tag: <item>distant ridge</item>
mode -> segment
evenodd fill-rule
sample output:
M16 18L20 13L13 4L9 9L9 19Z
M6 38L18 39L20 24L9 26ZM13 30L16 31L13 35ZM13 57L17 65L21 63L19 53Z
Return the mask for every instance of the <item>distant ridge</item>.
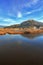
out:
M25 21L20 24L13 25L5 27L6 28L25 28L29 27L34 26L38 27L43 26L43 23L41 22L40 22L33 20L28 20L26 21Z
M0 24L0 28L6 27L1 25Z

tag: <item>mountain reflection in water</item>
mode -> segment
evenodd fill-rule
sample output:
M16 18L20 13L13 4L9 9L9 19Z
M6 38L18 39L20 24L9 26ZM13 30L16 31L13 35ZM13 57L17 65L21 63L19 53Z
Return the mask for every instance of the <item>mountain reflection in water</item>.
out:
M35 35L29 34L25 34L21 35L17 34L18 35L11 35L7 34L5 35L0 35L0 65L43 65L43 34L33 34Z
M33 39L38 37L43 36L43 34L23 34L21 35L29 39Z

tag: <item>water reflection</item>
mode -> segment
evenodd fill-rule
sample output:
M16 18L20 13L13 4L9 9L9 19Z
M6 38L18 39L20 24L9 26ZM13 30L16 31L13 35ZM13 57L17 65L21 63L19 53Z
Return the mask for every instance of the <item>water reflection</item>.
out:
M26 37L30 39L33 39L37 37L43 36L43 34L3 34L4 35L0 35L0 37L6 36L4 37L9 36L15 36L16 35L16 36L20 35L24 37Z
M43 36L43 34L23 34L21 35L29 39L33 39L38 37Z
M30 34L26 35L28 34L21 35L17 34L18 35L11 35L7 34L2 36L0 34L0 65L43 65L43 34L39 35L40 34L36 35L37 34L33 35L28 35Z

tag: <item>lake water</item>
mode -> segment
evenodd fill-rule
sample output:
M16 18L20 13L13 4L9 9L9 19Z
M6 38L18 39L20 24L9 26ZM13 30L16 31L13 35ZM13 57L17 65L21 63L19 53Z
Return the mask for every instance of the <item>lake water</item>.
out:
M30 35L32 34L26 34L22 35L16 34L18 35L11 35L8 34L4 35L0 35L0 65L43 65L43 34L37 35L39 34Z

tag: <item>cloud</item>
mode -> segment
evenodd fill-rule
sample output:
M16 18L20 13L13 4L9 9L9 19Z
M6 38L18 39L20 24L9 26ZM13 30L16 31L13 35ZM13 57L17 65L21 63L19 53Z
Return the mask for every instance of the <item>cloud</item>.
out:
M39 0L32 0L32 4L37 4Z
M17 21L13 20L15 19L5 18L0 18L0 21L1 21L3 22L0 22L0 24L1 26L1 24L4 25L10 25L17 24Z
M3 18L3 21L8 22L16 22L14 20L9 18L5 18L4 20Z
M41 16L37 19L39 22L43 22L43 15Z
M42 19L40 20L39 21L39 22L43 22L43 19Z
M25 14L31 14L35 12L43 10L41 9L43 8L39 8L34 10L24 13Z
M5 24L7 23L0 23L0 25L5 26L9 26L13 24L7 24L9 23Z
M6 14L9 16L14 16L14 14L10 13Z
M22 8L23 6L26 7L31 7L32 5L36 5L37 4L39 0L31 0L27 2L28 3L23 4Z
M41 19L43 19L43 16L39 17L39 21Z
M15 12L13 9L13 6L11 12L10 9L8 10L7 15L11 17L16 17Z
M17 13L17 17L20 18L22 17L22 13L20 11Z
M32 12L33 11L24 13L25 14L31 14Z

